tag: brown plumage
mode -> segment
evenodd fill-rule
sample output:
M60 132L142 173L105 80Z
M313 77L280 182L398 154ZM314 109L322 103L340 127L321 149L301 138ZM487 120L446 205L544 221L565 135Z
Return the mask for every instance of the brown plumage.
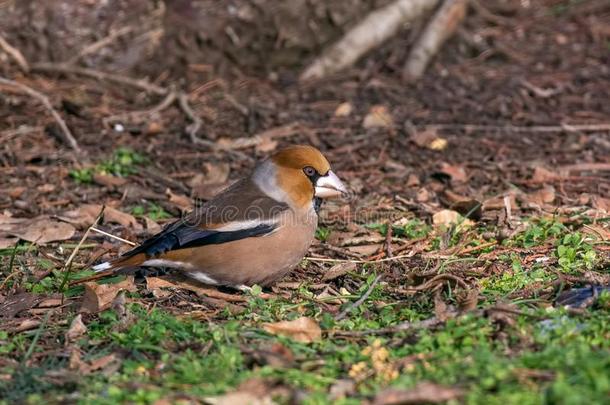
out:
M196 279L209 284L236 286L259 284L268 285L282 277L301 260L312 242L317 224L317 210L320 198L333 197L345 192L344 186L331 170L328 162L317 149L307 146L293 146L282 150L258 165L250 176L237 182L208 202L182 219L169 225L162 231L118 259L98 265L94 268L99 271L124 269L142 266L147 267L167 267L177 269Z

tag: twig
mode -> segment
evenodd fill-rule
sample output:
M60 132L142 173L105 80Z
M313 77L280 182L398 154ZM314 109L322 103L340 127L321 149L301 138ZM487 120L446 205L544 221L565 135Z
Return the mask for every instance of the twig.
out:
M64 274L61 284L59 288L62 293L62 306L65 296L64 289L69 279L69 276L71 272L72 264L74 258L85 240L88 236L91 230L95 227L102 217L105 210L105 205L103 205L94 221L90 227L86 230L78 244L73 251L67 260L62 270Z
M346 260L342 259L322 258L308 256L303 259L314 262L344 263L368 264L377 263L396 261L407 258L413 257L416 252L412 251L407 254L373 260L366 260L350 259Z
M364 54L385 41L392 36L406 24L414 20L437 5L438 0L396 0L389 4L373 11L308 66L301 75L300 81L322 78L350 66Z
M2 35L0 35L0 47L3 50L13 58L23 72L29 72L30 67L27 61L23 55L20 50L12 46L6 41Z
M195 144L201 144L212 147L216 148L218 146L214 142L200 138L197 134L202 125L202 121L195 113L192 109L189 103L188 99L188 95L184 93L180 93L178 96L178 103L180 108L187 117L191 122L191 124L187 126L186 131L189 136L190 140Z
M574 124L548 125L520 126L507 125L503 126L489 125L461 124L433 124L425 126L430 129L443 130L454 130L475 131L493 131L506 132L529 133L544 133L567 132L591 132L610 131L610 123L606 123L602 124Z
M90 230L101 234L130 245L130 246L134 246L137 244L135 243L130 241L111 234L99 229L94 226L92 226L88 229L88 231Z
M409 80L417 80L423 75L427 66L432 58L436 55L443 44L453 33L466 14L467 0L444 0L442 5L432 18L421 35L419 39L414 45L411 51L403 69L403 78Z
M71 58L65 63L70 64L74 64L78 62L81 58L89 54L94 53L115 41L116 39L133 31L133 27L127 26L119 29L111 33L107 36L95 42L84 47L78 54Z
M65 122L54 108L47 96L21 83L0 76L0 83L15 87L16 88L41 102L44 106L51 114L62 131L64 140L74 151L78 152L82 151Z
M36 63L31 66L31 70L35 72L48 73L53 73L74 74L92 78L99 80L112 82L140 89L146 92L159 95L166 95L170 90L166 88L156 85L144 79L135 79L120 75L108 73L92 69L77 67L65 64L43 63Z
M489 242L481 244L476 246L472 246L468 248L466 248L456 253L458 254L455 255L464 255L469 254L473 252L488 248L494 246L498 243L495 241L491 241L493 242Z
M346 308L335 317L335 321L339 321L343 319L352 311L358 307L365 302L379 282L382 277L382 274L379 274L373 281L370 285L366 292L356 301Z
M159 104L149 109L141 111L135 111L108 116L103 119L104 125L109 126L110 123L116 121L130 121L135 119L141 116L151 116L159 113L171 106L175 102L177 97L177 93L172 90L165 97Z

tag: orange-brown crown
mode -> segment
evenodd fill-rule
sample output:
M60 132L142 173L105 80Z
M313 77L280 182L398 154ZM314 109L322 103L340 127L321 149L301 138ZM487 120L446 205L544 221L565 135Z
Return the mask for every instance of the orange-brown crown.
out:
M308 176L304 173L304 169L309 166L316 170L318 174L325 175L330 169L330 164L320 151L313 147L304 145L294 145L281 150L272 156L271 159L277 166L277 183L292 199L296 205L304 208L310 205L314 195L314 186Z
M319 150L311 146L303 145L295 145L283 149L279 151L271 157L278 167L282 167L301 170L307 166L311 166L321 175L326 174L330 168L330 164L329 163Z

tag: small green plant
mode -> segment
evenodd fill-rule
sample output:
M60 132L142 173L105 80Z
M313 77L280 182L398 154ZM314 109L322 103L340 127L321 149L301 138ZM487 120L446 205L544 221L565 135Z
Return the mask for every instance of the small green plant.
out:
M92 168L85 168L81 169L77 169L70 171L70 175L77 183L82 184L87 184L92 183L93 179L93 176L94 172Z
M592 245L578 232L574 232L566 235L561 239L556 251L559 265L564 272L572 272L580 270L584 268L588 270L592 269L596 261L597 257Z
M101 174L118 176L123 177L136 173L138 165L145 163L146 161L144 156L128 148L120 147L114 153L111 158L103 161L93 167L77 169L70 171L70 175L77 183L84 184L88 184L92 183L94 174Z
M552 237L558 237L567 231L567 228L559 222L555 220L543 219L536 221L532 221L524 232L516 236L514 240L517 246L528 248L538 245Z
M131 211L132 215L138 217L142 217L146 216L151 219L155 221L162 219L172 218L172 215L163 209L160 205L150 202L149 202L146 207L139 205L132 207Z
M320 240L322 242L326 242L330 236L331 230L327 228L322 227L318 227L316 230L315 235L316 239Z

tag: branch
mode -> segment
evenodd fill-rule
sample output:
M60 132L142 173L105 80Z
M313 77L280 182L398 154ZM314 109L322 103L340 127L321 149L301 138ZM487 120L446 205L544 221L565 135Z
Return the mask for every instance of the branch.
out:
M43 63L36 63L31 66L32 72L53 73L74 74L92 78L103 81L108 81L137 88L146 92L159 95L166 95L170 90L166 88L156 85L144 79L134 79L121 75L108 73L92 69L76 67L65 64Z
M0 47L16 61L20 68L24 72L28 72L30 69L28 62L20 51L12 46L0 35Z
M21 83L6 78L0 77L0 83L15 87L22 92L40 101L51 114L62 131L64 140L75 152L82 152L78 144L65 122L59 114L53 107L47 96Z
M430 61L438 52L443 44L451 35L465 16L468 2L467 0L445 0L442 5L429 22L419 39L414 45L405 64L403 71L403 78L407 80L415 80L420 78L424 73Z
M439 0L395 0L394 2L372 12L363 20L349 31L337 42L329 48L318 58L311 63L300 76L301 81L322 78L350 66L361 56L382 43L392 36L407 23L412 21L436 6Z

